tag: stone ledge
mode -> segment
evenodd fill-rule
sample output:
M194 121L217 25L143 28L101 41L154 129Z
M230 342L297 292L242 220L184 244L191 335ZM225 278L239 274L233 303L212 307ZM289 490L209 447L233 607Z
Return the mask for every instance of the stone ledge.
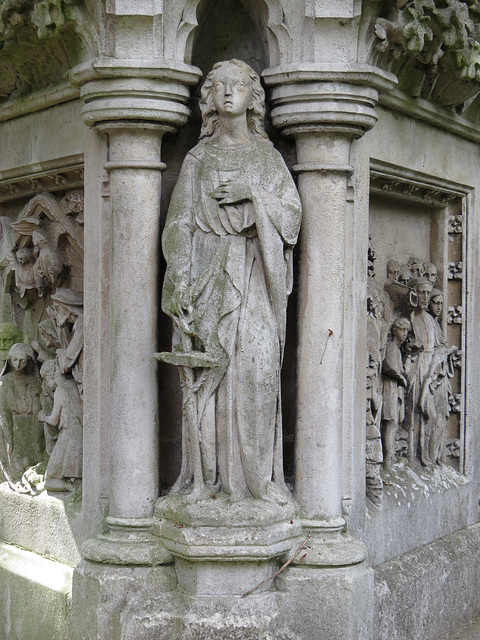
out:
M0 603L0 618L3 623L0 627L0 640L26 640L31 638L37 640L64 640L69 625L71 590L73 569L60 563L49 560L38 555L0 542L0 584L2 585ZM26 605L28 609L28 615L24 615Z
M367 510L364 530L360 532L352 530L351 533L365 542L369 550L368 558L373 568L424 544L428 544L476 522L478 517L478 503L476 489L470 478L461 474L446 466L429 470L418 467L414 470L405 463L398 463L392 466L392 472L383 474L384 486L383 504L379 508L370 502Z
M448 638L464 624L480 614L480 593L476 587L480 581L480 524L475 524L444 538L418 548L381 565L375 569L375 639L386 640L393 638L432 640Z
M0 484L0 539L12 544L74 567L79 563L80 557L72 528L76 528L81 502L74 499L79 494L69 494L61 497L53 497L46 492L33 496L15 493L5 484Z

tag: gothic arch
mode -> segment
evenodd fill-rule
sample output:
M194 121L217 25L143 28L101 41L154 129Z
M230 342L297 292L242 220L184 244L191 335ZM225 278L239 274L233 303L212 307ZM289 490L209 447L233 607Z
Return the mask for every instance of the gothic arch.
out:
M267 32L269 65L274 66L291 61L292 49L292 41L286 21L281 0L240 0L242 5L254 22ZM183 7L175 8L177 19L174 50L176 60L189 64L191 61L194 42L197 35L202 13L212 0L184 0Z

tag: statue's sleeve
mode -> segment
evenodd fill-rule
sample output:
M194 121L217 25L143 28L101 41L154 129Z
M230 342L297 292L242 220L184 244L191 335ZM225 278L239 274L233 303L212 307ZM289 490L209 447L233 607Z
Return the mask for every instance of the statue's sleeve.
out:
M162 297L162 308L165 313L169 314L171 298L177 288L181 288L190 284L193 227L194 223L193 208L195 171L197 160L189 153L185 159L173 192L162 237L162 249L167 264Z
M295 184L279 152L273 149L268 149L269 153L265 159L264 170L260 187L252 188L253 202L257 215L257 226L262 224L262 213L265 212L270 222L281 236L283 243L291 247L295 246L300 228L301 218L301 203Z
M54 394L54 402L52 412L49 416L46 416L46 421L49 425L59 427L62 410L65 400L65 396L64 392L61 387L57 387Z
M272 148L262 149L264 157L262 179L258 187L252 187L252 198L255 214L255 221L263 258L266 280L276 319L279 336L282 345L285 337L287 299L293 287L293 273L292 252L297 240L301 222L301 206L299 196L292 178L280 154Z

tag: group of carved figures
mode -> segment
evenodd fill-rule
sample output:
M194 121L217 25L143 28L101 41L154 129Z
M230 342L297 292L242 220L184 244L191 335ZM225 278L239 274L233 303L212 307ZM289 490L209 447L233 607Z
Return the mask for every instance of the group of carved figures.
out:
M406 453L410 465L417 459L426 468L445 461L446 428L450 413L451 379L454 373L454 364L458 356L458 349L447 345L441 326L444 295L437 287L437 269L434 264L412 257L406 266L391 258L387 264L387 279L381 292L372 278L369 278L368 304L368 340L369 362L367 377L367 463L383 462L384 468L389 471L397 455L398 439L402 432L406 437ZM375 477L367 478L367 486L370 479L370 495L375 495Z
M44 193L36 196L26 205L14 222L8 217L0 217L0 268L2 272L2 313L17 321L0 323L0 480L8 482L15 491L35 493L43 487L53 491L63 491L72 486L71 480L82 476L83 386L83 295L70 285L83 279L83 230L79 221L72 218L83 206L83 195L77 191L70 191L59 201L51 194ZM5 313L8 305L4 300L10 300L10 313Z
M67 490L71 479L80 478L82 474L82 422L83 296L70 289L59 289L51 296L52 304L47 310L49 318L40 323L38 329L38 339L30 343L23 342L23 333L11 322L0 324L0 336L1 356L5 359L0 382L0 469L3 480L8 482L12 488L22 491L32 489L31 477L40 477L39 465L46 462L45 488L54 491Z

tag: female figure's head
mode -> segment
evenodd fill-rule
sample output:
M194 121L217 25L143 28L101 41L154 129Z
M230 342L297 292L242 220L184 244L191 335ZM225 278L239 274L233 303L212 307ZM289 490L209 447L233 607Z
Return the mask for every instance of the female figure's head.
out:
M265 94L258 75L251 67L242 61L235 59L216 63L206 78L201 90L200 108L202 113L202 127L200 139L213 136L219 129L221 118L229 113L237 115L236 111L240 109L245 110L248 129L255 136L268 139L264 129L265 105ZM230 99L225 98L225 92L229 92Z
M34 353L33 349L29 344L21 343L15 343L9 350L7 358L7 363L16 376L21 376L26 374L30 364L30 369L32 368L34 361Z

